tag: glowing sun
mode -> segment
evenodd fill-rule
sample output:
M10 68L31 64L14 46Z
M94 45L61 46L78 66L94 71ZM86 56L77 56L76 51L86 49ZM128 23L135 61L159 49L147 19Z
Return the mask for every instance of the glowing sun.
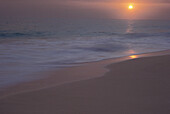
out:
M128 7L128 9L132 10L133 8L134 10L134 7L131 3Z

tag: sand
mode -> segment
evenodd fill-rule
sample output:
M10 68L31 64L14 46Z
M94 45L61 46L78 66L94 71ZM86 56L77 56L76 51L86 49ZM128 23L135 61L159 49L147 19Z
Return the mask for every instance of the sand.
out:
M73 74L73 68L67 75L73 76L71 75L81 74L85 76L103 74L95 78L90 76L88 79L84 80L77 81L73 81L69 83L64 83L46 87L40 89L36 89L32 91L21 92L1 98L0 103L0 114L169 114L170 110L170 55L165 55L161 56L147 57L132 59L126 61L118 62L108 65L107 68L109 71L104 68L98 66L106 65L106 61L99 64L96 64L92 67L87 66L79 67L75 67L76 69ZM84 70L90 68L86 71ZM82 68L85 67L85 69Z

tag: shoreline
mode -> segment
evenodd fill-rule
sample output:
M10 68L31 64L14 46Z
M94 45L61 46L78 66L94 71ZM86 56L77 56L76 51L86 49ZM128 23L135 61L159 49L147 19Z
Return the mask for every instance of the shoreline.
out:
M170 77L170 50L164 55L161 51L161 56L160 53L151 53L156 56L152 56L149 54L141 55L111 60L107 60L75 67L68 68L61 71L59 76L63 76L67 74L68 76L58 82L64 81L67 83L57 84L51 84L56 82L55 78L49 77L49 79L44 82L39 80L36 82L27 83L24 87L23 83L8 90L13 90L13 93L8 92L0 99L0 113L5 114L30 114L34 113L39 114L82 114L80 113L89 114L114 114L112 113L120 114L124 113L129 114L167 114L169 111L170 102L169 104L170 96L169 85ZM33 88L29 88L30 84L33 87L40 86L45 88L38 88L33 90ZM30 91L23 91L23 89L30 89ZM70 77L73 78L74 76L74 80L70 81ZM14 93L14 91L20 91L20 92ZM60 72L57 71L53 74ZM68 78L68 81L64 80ZM80 76L82 76L80 81ZM19 89L15 89L18 87Z
M163 51L153 52L134 55L115 58L106 59L98 61L92 62L79 63L77 67L76 64L72 64L76 66L74 66L63 68L58 70L54 70L36 74L33 75L43 75L44 78L43 78L36 80L20 83L15 85L2 88L0 92L0 100L6 97L22 93L36 91L49 88L52 87L59 86L65 84L72 83L85 80L88 80L101 77L105 75L105 74L111 70L106 67L112 64L118 63L131 60L131 59L135 59L149 57L159 56L168 55L170 54L170 50L165 50ZM86 75L86 72L88 72L88 75ZM72 74L73 75L69 77L70 74ZM81 71L86 71L84 72L79 72Z

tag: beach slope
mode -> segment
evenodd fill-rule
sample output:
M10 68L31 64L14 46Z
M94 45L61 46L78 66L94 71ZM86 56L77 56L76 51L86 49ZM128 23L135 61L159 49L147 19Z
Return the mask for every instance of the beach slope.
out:
M104 75L104 76L92 79L65 84L58 86L30 92L22 93L11 96L5 98L0 100L0 114L168 114L170 111L170 55L163 55L165 56L150 57L140 58L112 64L106 67L111 70ZM86 74L88 75L88 71Z

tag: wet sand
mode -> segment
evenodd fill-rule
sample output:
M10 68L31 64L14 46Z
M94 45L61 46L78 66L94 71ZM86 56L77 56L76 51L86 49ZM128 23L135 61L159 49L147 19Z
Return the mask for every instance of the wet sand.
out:
M138 58L134 58L127 60L127 58L118 59L117 61L107 60L95 63L90 63L86 65L63 69L62 72L55 72L51 73L63 77L57 84L55 77L45 81L41 80L29 83L19 85L7 90L8 92L4 92L6 96L1 97L0 104L0 114L63 114L168 114L170 111L170 61L170 55L161 55L163 56L158 56ZM18 92L12 94L8 90L12 91L13 90ZM70 77L75 77L74 80L68 79ZM81 81L79 76L82 76ZM107 69L104 67L107 66ZM31 85L30 87L27 85ZM9 92L10 94L6 94ZM51 86L44 86L49 85Z

